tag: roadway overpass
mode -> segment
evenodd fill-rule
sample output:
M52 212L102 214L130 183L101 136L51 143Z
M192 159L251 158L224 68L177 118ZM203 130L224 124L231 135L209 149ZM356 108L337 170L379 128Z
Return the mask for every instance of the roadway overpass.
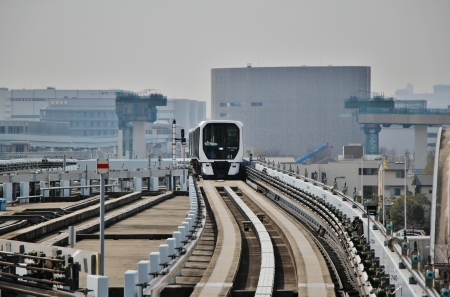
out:
M450 109L426 109L426 100L409 100L403 101L392 98L387 98L380 96L372 98L365 98L351 97L345 100L345 107L351 109L356 109L357 122L364 125L363 129L366 136L365 149L365 154L378 154L379 144L379 133L382 127L387 128L393 125L402 125L405 129L415 125L415 152L416 156L425 156L427 153L427 126L441 126L450 124ZM426 164L426 159L420 158L416 158L415 162L416 168L420 170L424 168Z

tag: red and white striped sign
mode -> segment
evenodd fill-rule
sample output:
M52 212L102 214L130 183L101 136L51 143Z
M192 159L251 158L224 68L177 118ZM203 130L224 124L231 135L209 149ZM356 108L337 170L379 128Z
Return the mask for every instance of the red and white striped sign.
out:
M107 159L97 159L97 173L100 174L105 174L109 172L109 160Z

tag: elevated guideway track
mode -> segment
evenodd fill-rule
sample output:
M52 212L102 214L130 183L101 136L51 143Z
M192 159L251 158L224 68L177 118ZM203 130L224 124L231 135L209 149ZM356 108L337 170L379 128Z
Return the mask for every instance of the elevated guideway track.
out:
M281 207L287 210L306 224L313 228L329 244L337 258L343 259L342 263L347 273L349 283L353 277L357 289L362 290L361 295L371 295L383 296L401 288L404 294L411 296L423 296L424 292L429 296L438 296L432 285L432 278L426 280L425 271L419 269L418 261L420 252L413 243L414 237L402 238L390 237L389 232L372 214L368 215L366 208L332 187L324 185L312 179L279 170L274 170L262 162L247 166L247 173L255 188ZM426 265L427 278L431 275ZM328 252L330 258L335 256ZM366 240L370 234L370 241Z

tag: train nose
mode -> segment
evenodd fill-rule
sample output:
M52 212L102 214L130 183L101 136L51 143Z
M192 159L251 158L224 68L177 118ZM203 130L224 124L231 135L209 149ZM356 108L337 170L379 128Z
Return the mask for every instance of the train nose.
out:
M223 178L227 177L229 169L230 169L231 163L224 161L226 162L214 162L212 163L213 167L214 175L218 177L219 178Z

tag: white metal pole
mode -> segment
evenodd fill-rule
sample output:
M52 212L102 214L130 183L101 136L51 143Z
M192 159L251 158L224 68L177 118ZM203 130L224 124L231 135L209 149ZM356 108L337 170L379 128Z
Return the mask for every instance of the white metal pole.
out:
M385 162L385 157L383 157L382 175L382 188L381 190L382 194L383 212L383 217L382 215L383 220L383 224L385 227L385 195L384 191L385 183L385 166L384 168Z
M152 150L148 151L148 183L147 188L148 186L148 190L150 193L150 181L152 174L151 175L152 169L150 168L152 161L152 151L150 151Z
M99 275L104 275L104 255L105 251L104 244L104 232L105 210L105 174L101 174L100 185L100 216L100 271Z
M185 163L185 144L183 143L182 151L183 153L183 189L184 187L187 183L186 184L185 168L186 168Z
M174 118L172 125L172 167L176 166L175 165L176 155L176 121Z
M364 167L363 165L364 157L365 156L361 157L361 203L363 203L364 196L363 195L363 171Z
M407 194L406 187L406 178L407 174L406 169L406 155L404 158L404 165L405 170L404 175L405 173L404 180L404 213L404 223L405 237L406 235L407 222L407 218L406 195Z
M47 169L47 173L48 187L50 188L51 187L50 176L50 168ZM49 190L48 194L49 198L51 195L51 191Z

